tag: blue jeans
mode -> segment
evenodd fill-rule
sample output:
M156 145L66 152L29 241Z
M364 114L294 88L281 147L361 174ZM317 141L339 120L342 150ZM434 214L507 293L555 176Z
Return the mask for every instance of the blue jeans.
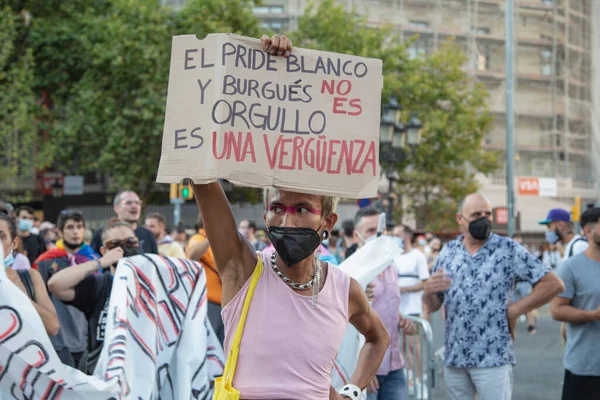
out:
M379 389L377 393L368 393L367 400L405 400L408 398L406 381L404 371L401 369L390 372L388 375L376 375L379 383Z

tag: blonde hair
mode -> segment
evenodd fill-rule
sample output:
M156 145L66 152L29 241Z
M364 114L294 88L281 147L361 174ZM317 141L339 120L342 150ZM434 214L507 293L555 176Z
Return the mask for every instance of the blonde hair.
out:
M339 198L334 196L322 196L322 204L321 217L326 218L335 213L337 205L339 201ZM269 208L268 207L269 199L269 195L270 191L279 189L270 189L266 188L268 189L263 189L263 200L265 209Z

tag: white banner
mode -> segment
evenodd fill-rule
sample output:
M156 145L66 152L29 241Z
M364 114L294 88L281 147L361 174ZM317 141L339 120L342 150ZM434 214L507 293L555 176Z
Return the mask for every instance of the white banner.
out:
M8 279L2 267L0 274L0 399L68 399L105 400L111 399L136 400L193 398L198 399L211 399L213 378L221 375L224 362L223 351L207 320L206 281L204 272L200 264L186 260L149 255L120 260L116 273L109 306L105 344L94 376L88 376L61 363L50 342L40 318L27 296Z
M393 262L394 257L401 255L403 251L391 237L382 236L368 243L364 246L360 248L349 258L340 264L339 268L346 272L353 278L365 289L367 285L371 282ZM349 325L344 337L339 351L334 364L334 369L332 375L332 386L338 390L348 383L350 378L356 367L360 350L364 343L364 339L352 325Z

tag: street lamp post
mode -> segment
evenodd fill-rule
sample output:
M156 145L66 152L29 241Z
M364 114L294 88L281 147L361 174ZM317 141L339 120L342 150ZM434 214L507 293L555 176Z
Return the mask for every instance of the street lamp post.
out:
M391 167L386 174L388 181L388 200L387 221L392 222L393 218L394 199L393 198L393 183L396 179L397 173L392 167L406 156L405 148L408 145L414 153L416 147L420 142L422 125L414 113L406 125L401 121L401 107L395 98L391 98L388 104L384 105L381 121L380 130L380 144L381 148L380 155L381 160Z

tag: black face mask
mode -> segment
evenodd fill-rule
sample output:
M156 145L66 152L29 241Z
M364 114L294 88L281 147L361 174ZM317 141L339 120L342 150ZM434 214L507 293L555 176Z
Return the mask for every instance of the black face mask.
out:
M476 220L470 221L468 228L470 234L474 239L478 240L483 241L488 239L491 233L492 228L491 223L487 217L483 217Z
M268 228L268 237L280 257L287 267L291 267L310 256L321 243L321 239L317 231L309 228L281 227L272 227Z
M123 245L119 246L123 249L124 257L130 257L141 254L140 253L139 250L139 247L135 247Z
M131 257L140 254L139 249L138 247L134 247L123 245L120 246L123 251L124 255L124 257ZM104 269L105 270L110 271L110 268L113 267L116 269L118 263L116 263Z

